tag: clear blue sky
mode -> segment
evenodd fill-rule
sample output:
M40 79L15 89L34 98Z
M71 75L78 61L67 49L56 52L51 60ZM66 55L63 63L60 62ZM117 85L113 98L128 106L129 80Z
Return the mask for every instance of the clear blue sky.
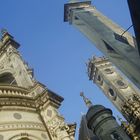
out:
M65 116L67 122L77 122L79 128L79 124L81 117L81 113L86 112L86 108L80 96L79 95L80 91L84 91L87 97L88 97L92 100L94 104L102 104L107 107L114 109L109 100L106 99L103 94L92 82L88 80L87 72L87 68L85 64L94 54L100 55L99 51L95 47L94 45L90 43L88 39L83 36L79 31L72 26L67 23L63 23L63 5L68 1L62 0L2 0L0 6L0 28L7 28L10 33L14 36L17 41L21 44L20 51L24 59L29 63L30 67L34 68L35 74L36 79L46 85L50 89L54 91L65 98L60 110L61 114ZM128 8L126 0L94 0L93 3L94 6L101 11L106 15L125 28L128 28L131 24ZM115 116L119 113L115 111ZM77 133L78 136L78 130Z

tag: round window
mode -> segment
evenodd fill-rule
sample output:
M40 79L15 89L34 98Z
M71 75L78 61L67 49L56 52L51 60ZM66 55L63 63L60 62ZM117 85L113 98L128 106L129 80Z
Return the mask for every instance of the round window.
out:
M116 83L120 88L127 88L127 84L125 83L121 80L117 80Z
M123 81L119 80L118 79L117 84L120 86L124 86L125 85Z
M114 92L114 90L110 88L109 91L109 96L114 100L116 100L117 94L116 96L116 92Z
M21 114L18 113L14 113L13 115L15 119L21 120L20 119L22 118Z

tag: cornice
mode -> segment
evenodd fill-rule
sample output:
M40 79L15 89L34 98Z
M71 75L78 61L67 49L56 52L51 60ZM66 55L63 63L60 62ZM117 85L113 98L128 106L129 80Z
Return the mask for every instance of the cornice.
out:
M37 95L36 96L35 98L39 98L37 97L40 96L42 94L42 95L47 93L48 97L52 98L56 100L61 103L64 99L64 98L54 92L49 89L45 87L46 86L42 84L38 82L36 83L35 84L33 88L31 88L30 92L32 92L38 87L40 87L44 89L42 93Z
M0 84L0 90L8 90L17 91L21 92L22 95L22 93L26 95L30 92L27 88L26 90L26 88L17 86L11 85Z
M55 107L55 108L59 108L63 99L61 96L59 96L53 92L47 89L44 89L41 94L37 94L37 96L33 97L32 92L34 92L32 88L30 90L22 87L6 85L0 85L0 106L20 106L34 108L39 108L41 109L45 104L49 104Z
M27 112L36 113L37 109L35 108L29 108L22 106L23 107L19 106L13 106L15 107L11 106L2 106L4 107L0 108L0 111L4 112L4 111L8 112L6 111L20 111Z
M10 97L12 98L0 98L0 106L19 106L32 108L36 108L35 102L34 101L30 99L20 98L14 98Z

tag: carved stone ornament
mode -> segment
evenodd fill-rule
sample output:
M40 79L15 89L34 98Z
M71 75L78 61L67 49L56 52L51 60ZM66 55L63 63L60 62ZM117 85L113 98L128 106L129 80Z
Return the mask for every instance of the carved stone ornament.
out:
M124 89L128 87L128 85L122 80L116 80L115 83L119 88Z
M105 73L108 74L112 74L113 73L112 69L108 68L104 69Z
M69 130L69 126L62 120L57 119L59 118L54 118L54 119L49 121L48 123L48 127L52 136L55 137L60 137L65 134L65 137L67 135L68 137L68 133L67 133Z
M4 66L1 62L0 64L0 69L3 69L4 67Z
M17 53L17 50L15 48L11 47L10 46L7 50L6 54L8 55L6 56L9 56L13 53Z

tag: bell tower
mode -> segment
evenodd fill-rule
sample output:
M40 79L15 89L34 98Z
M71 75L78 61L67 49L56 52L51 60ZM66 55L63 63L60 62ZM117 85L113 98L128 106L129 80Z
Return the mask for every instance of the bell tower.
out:
M126 125L124 125L126 130L129 135L131 134L134 135L130 137L134 138L135 136L135 132L140 138L139 134L140 122L140 110L139 112L140 104L140 97L139 93L140 91L135 87L126 79L124 77L108 59L109 58L101 57L94 57L89 61L88 68L88 73L89 79L93 81L103 92L107 97L115 106L125 118L127 121ZM129 122L129 126L128 124Z
M33 69L30 69L27 64L22 58L18 50L20 45L14 39L6 30L2 30L2 37L0 43L0 140L73 140L74 138L76 124L67 124L64 118L58 111L61 104L64 99L63 98L47 88L47 87L34 79Z

